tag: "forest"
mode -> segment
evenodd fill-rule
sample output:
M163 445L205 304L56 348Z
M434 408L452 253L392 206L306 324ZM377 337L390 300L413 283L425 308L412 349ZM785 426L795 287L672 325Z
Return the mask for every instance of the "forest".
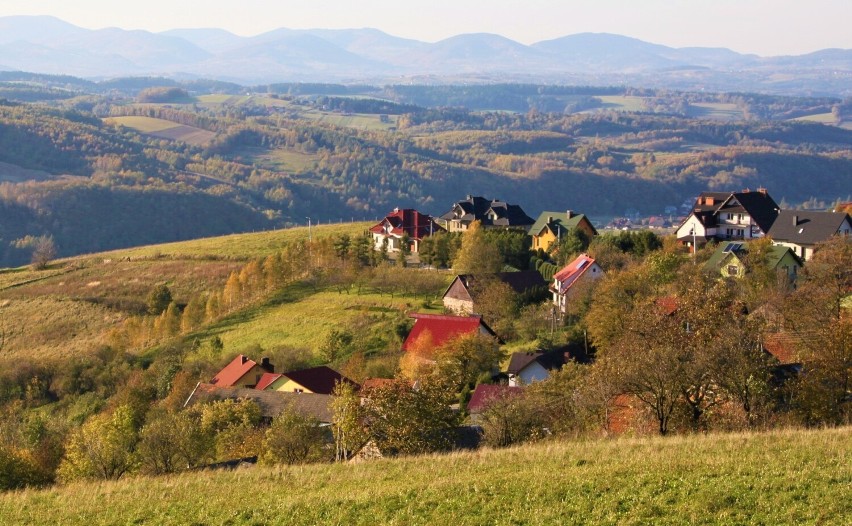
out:
M315 222L373 219L400 205L439 215L466 193L513 200L533 215L544 209L575 209L601 219L624 215L629 209L650 216L689 201L701 191L766 187L784 206L829 206L837 200L848 200L852 181L852 132L843 126L848 101L838 99L672 92L622 88L516 85L458 86L359 86L292 84L248 87L203 81L180 82L146 77L93 82L73 78L5 72L0 79L0 267L27 263L30 255L15 242L28 236L52 236L61 256L148 243L304 224L309 216ZM788 119L810 115L829 115L836 125ZM713 118L714 112L738 118Z

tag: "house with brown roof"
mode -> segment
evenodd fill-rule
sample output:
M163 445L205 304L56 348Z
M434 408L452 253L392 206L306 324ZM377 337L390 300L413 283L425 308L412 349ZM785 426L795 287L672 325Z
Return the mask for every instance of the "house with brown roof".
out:
M239 387L254 388L265 373L272 373L275 369L266 357L260 364L241 354L236 357L213 377L211 384L220 387Z
M520 206L512 204L499 200L492 200L479 196L468 195L465 200L454 203L451 210L440 216L439 221L449 232L465 232L474 221L479 221L483 228L515 228L527 230L534 224L534 220L526 214Z
M535 297L547 294L547 283L538 271L533 271L506 272L483 275L463 274L457 275L448 287L442 297L442 302L446 310L461 314L470 314L476 312L476 297L491 279L507 284L518 295L524 297Z
M424 238L445 230L429 215L423 214L414 209L404 209L396 208L377 224L370 228L375 250L381 250L385 242L389 252L398 252L405 237L407 236L410 250L413 254L419 252L420 243Z
M244 399L251 400L258 404L263 420L270 421L289 408L305 416L311 416L323 424L329 424L332 420L332 412L330 406L331 396L324 394L299 393L264 390L240 387L225 387L199 382L183 406L188 407L197 403L207 403L224 400L237 400Z
M516 352L511 355L509 364L506 371L509 380L508 381L509 386L521 386L528 385L534 382L544 380L550 377L552 371L558 370L562 367L564 360L556 353L532 352Z
M604 275L602 268L598 265L594 259L585 254L582 254L574 260L554 274L550 289L553 295L553 304L564 314L567 310L568 299L574 291L578 289L580 285L598 279Z
M541 213L528 232L532 239L532 250L548 250L552 244L556 242L573 229L578 229L584 232L590 239L599 234L586 215L569 210L562 212L545 211Z
M312 368L277 374L269 373L262 376L257 385L257 389L261 390L285 392L319 394L331 395L337 383L349 383L357 390L361 386L327 366L321 366Z
M852 221L848 213L805 210L782 210L767 234L772 238L773 244L788 247L798 256L806 261L812 257L815 246L819 243L824 242L834 236L852 236Z
M690 247L702 246L710 240L724 241L729 240L747 240L761 238L766 235L778 216L780 208L763 187L756 191L744 190L740 192L703 192L698 196L691 212L679 226L676 232L678 241Z

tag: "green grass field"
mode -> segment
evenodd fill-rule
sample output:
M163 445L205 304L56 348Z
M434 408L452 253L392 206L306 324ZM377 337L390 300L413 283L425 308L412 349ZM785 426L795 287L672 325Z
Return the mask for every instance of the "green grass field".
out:
M106 123L128 127L143 133L149 134L157 132L161 132L169 129L181 126L174 122L158 118L138 116L123 116L121 117L112 117L105 119Z
M507 449L348 464L287 467L259 467L229 472L199 472L159 478L141 478L109 482L80 483L43 490L28 490L0 495L0 524L228 524L466 525L681 524L849 525L852 515L852 429L807 431L782 431L763 434L696 435L679 437L553 442Z
M308 228L301 227L267 232L243 234L127 249L57 261L44 271L35 271L28 267L0 270L0 355L26 357L47 356L54 357L89 353L105 342L105 335L130 315L144 308L145 299L154 286L163 283L168 285L177 302L186 302L193 294L222 288L230 272L241 268L249 259L263 257L278 251L287 243L308 237ZM266 345L274 343L282 323L275 310L267 311L267 306L258 306L242 315L253 319L251 332L246 332L232 319L216 329L229 344L245 347L238 339L247 334L256 342ZM368 227L368 222L314 226L310 233L316 239L346 233L357 236ZM285 343L312 348L326 333L306 331L293 333ZM309 319L311 310L301 310L300 306L280 305L285 317ZM385 295L386 304L405 303L399 299L392 301ZM307 335L307 344L297 343Z
M285 172L300 172L308 170L314 167L316 162L320 157L315 154L307 154L295 151L280 149L245 148L235 154L241 156L262 167L269 170Z

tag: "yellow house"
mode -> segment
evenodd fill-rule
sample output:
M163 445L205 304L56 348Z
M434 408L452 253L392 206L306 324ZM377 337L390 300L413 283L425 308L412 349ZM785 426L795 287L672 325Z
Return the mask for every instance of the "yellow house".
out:
M307 369L278 374L265 374L257 384L257 389L296 393L331 394L338 383L347 382L358 388L359 386L336 371L326 366L321 366Z
M571 230L576 228L585 232L589 238L598 234L586 215L576 213L569 209L565 212L554 212L548 211L542 212L528 233L532 238L532 249L536 250L540 249L546 251L551 247L551 245Z
M273 369L267 358L263 358L261 365L241 354L236 357L212 379L211 384L220 387L233 387L254 388L259 382L263 376L271 373Z

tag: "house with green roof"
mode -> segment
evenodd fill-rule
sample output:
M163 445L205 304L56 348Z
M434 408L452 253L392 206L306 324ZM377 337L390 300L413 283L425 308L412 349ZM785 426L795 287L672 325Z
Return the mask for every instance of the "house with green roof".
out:
M540 249L547 251L553 243L560 239L571 230L576 228L585 232L589 238L597 235L597 231L585 214L579 214L571 210L564 212L543 211L528 232L532 239L532 250Z
M748 252L749 243L739 241L720 243L716 250L704 266L705 270L712 272L718 272L724 277L741 278L748 270L746 261ZM773 245L768 247L765 263L767 267L778 272L784 272L791 281L795 279L799 270L803 265L802 261L789 247Z

